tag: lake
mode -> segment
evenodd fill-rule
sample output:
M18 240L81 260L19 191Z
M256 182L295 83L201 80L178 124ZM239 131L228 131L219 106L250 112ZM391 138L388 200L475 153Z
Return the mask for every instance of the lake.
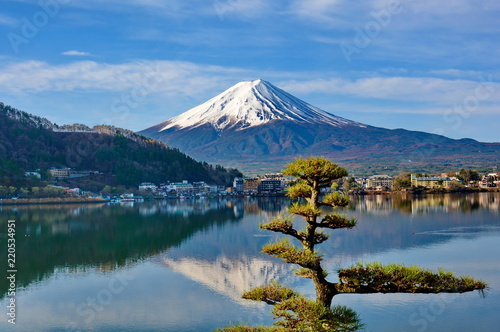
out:
M172 200L117 204L50 206L3 206L0 211L0 243L4 270L7 275L7 258L8 220L15 220L16 255L15 326L8 322L9 280L4 276L0 283L2 297L0 331L207 331L237 323L256 325L270 325L273 321L268 305L240 299L243 290L277 280L309 296L314 294L312 281L293 276L291 266L260 252L261 246L278 238L277 234L258 229L258 224L285 212L290 200L283 198L209 198L185 201ZM358 261L415 264L435 270L441 266L460 275L471 275L488 283L490 287L483 296L478 292L433 295L405 294L341 295L334 297L334 303L346 305L358 312L367 331L500 331L498 315L500 309L500 193L477 193L457 195L401 196L397 195L355 196L344 212L359 219L358 225L355 229L333 231L331 238L318 247L325 256L324 263L330 272Z

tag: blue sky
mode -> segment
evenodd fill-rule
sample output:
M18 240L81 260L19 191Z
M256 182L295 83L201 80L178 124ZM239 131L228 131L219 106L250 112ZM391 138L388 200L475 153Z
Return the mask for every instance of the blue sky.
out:
M58 123L111 124L134 130L140 130L166 120L202 103L240 81L262 78L314 105L336 115L375 126L432 132L455 138L467 137L487 142L500 142L500 3L496 0L451 0L444 2L432 0L272 0L2 0L0 14L0 101Z

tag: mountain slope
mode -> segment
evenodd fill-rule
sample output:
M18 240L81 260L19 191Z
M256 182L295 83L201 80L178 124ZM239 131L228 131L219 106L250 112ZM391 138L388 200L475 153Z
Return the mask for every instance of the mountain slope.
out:
M77 169L94 169L111 175L115 185L135 186L142 181L159 182L186 180L195 181L204 181L225 185L229 183L237 172L199 162L174 148L170 148L164 144L128 130L109 126L97 126L90 128L80 124L59 126L47 120L15 109L0 102L0 185L11 185L24 179L24 172L39 169L45 170L51 167L69 167Z
M187 128L195 128L209 123L215 131L220 132L228 130L241 130L261 125L276 120L284 120L314 124L329 124L335 126L345 125L349 124L363 126L352 121L338 117L323 111L293 96L265 81L260 80L241 82L206 102L182 114L156 126L161 132L170 128L182 129Z
M299 155L323 155L352 169L359 170L371 169L374 173L380 169L396 171L427 169L441 169L453 167L473 167L500 164L500 143L481 143L470 139L454 140L443 136L401 129L392 130L370 126L332 115L313 106L262 80L239 83L206 102L178 116L140 132L142 134L159 140L177 148L186 153L200 159L238 167L245 171L279 170L282 165Z

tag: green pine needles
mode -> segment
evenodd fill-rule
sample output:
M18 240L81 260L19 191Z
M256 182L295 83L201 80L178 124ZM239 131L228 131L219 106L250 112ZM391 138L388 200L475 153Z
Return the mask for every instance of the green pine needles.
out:
M321 265L322 259L315 246L328 240L329 234L324 233L322 229L353 229L358 221L337 212L326 214L320 209L325 205L334 209L349 205L348 196L336 191L322 196L322 188L336 188L333 182L348 175L347 171L323 157L310 157L297 159L286 166L282 173L297 179L287 192L288 197L299 200L289 207L290 216L280 216L259 226L263 229L288 235L298 241L302 246L295 246L286 238L275 243L267 244L262 249L264 253L281 259L285 262L298 265L295 275L313 280L316 293L316 300L310 300L295 292L276 283L259 287L247 292L242 296L246 299L264 302L273 306L273 314L278 318L273 327L254 327L236 326L219 330L224 332L253 331L356 331L362 327L359 318L355 312L343 306L330 306L335 295L345 293L365 294L370 293L460 293L475 290L483 290L487 287L485 283L466 276L456 277L450 272L439 269L437 273L415 266L408 267L397 264L382 265L381 263L358 264L338 271L339 281L335 284L326 279L328 274ZM306 221L306 227L300 231L295 228L293 215L301 216Z
M339 270L339 283L336 288L343 293L440 293L444 292L451 293L461 293L476 290L482 290L486 288L486 284L482 281L478 281L468 276L463 276L455 277L453 273L439 268L437 274L431 271L417 266L406 266L399 264L392 264L384 265L378 262L366 264L358 263L349 268Z

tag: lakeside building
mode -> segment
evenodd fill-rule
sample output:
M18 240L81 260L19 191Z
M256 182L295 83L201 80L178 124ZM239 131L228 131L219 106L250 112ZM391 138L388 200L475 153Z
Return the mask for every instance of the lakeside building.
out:
M456 182L457 181L449 177L431 177L425 176L419 177L415 176L417 175L411 174L411 183L412 187L424 187L428 189L441 188L450 188L452 183Z
M283 193L288 185L288 180L284 178L281 174L267 174L262 178L260 179L260 183L258 187L258 193L263 193L267 194L272 193Z
M275 179L262 179L258 188L258 192L261 193L273 193L282 192L284 188L283 182L281 180Z
M268 173L270 174L265 174L263 178L266 179L271 179L276 180L285 181L285 179L281 173L274 173L272 174Z
M287 185L289 181L285 178L279 172L274 174L266 174L262 177L248 178L235 178L233 182L233 192L250 194L257 193L278 193L283 192Z
M65 178L69 178L69 170L71 169L67 168L61 169L52 168L48 170L53 178L60 178L64 179Z
M190 183L186 180L183 180L183 182L174 183L168 184L164 186L167 192L174 192L181 195L189 195L194 194L194 185Z
M367 189L379 190L383 190L387 189L391 190L393 187L393 179L391 176L385 175L375 175L368 177L366 180L365 185Z
M208 193L217 193L218 191L218 187L215 185L209 185L203 181L199 181L201 182L194 182L193 185L195 194Z
M236 192L243 192L244 190L244 186L245 180L242 178L236 177L233 182L233 187Z
M488 174L483 176L480 182L479 181L479 186L482 188L491 188L500 187L500 173L490 173Z
M100 172L96 170L76 170L69 168L64 168L60 169L54 168L50 168L49 171L52 177L55 178L65 179L70 178L77 178L84 177L92 175L96 175Z
M158 189L158 188L155 184L148 182L143 182L145 183L141 183L138 188L139 192L144 193L150 192L151 193L156 193Z
M163 196L182 195L188 196L192 195L211 194L216 194L226 189L216 185L209 185L203 181L190 183L186 179L181 182L171 183L169 182L160 184L159 186L153 183L147 182L141 183L138 188L140 193L146 193Z
M99 171L95 170L74 170L70 169L69 173L69 177L72 178L87 177L85 176L98 175L99 173Z
M84 194L84 192L82 192L80 188L71 188L66 189L69 194L74 194L72 195L80 196Z
M260 179L258 178L248 178L244 179L243 191L247 193L256 193L258 192L258 188L260 184Z

